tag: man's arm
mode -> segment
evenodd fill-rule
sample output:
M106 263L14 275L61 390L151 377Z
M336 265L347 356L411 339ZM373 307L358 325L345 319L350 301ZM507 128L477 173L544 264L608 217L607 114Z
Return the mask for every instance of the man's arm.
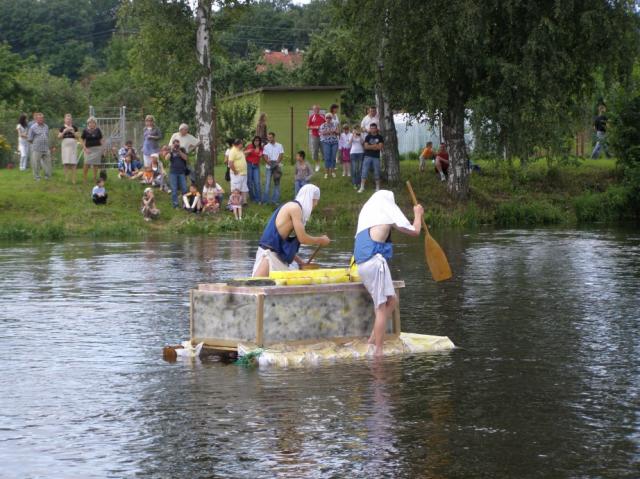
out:
M296 206L291 208L290 216L297 239L303 244L313 244L325 246L329 244L330 242L329 238L325 235L318 237L311 236L306 233L305 227L302 221L302 213L299 207Z
M422 205L418 204L413 207L414 213L413 230L401 227L394 226L395 229L401 232L410 236L419 236L421 232L422 222L424 211Z

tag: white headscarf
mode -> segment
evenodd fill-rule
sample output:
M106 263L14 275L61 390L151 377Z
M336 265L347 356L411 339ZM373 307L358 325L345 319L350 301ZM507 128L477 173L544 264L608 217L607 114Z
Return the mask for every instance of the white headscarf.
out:
M365 230L377 225L385 225L389 224L408 229L414 230L413 226L405 216L397 205L396 205L393 192L386 190L381 190L374 193L363 206L359 215L356 235Z
M320 189L316 186L311 184L307 184L301 188L296 196L295 200L301 204L302 208L302 221L305 225L311 214L313 207L313 200L320 200Z

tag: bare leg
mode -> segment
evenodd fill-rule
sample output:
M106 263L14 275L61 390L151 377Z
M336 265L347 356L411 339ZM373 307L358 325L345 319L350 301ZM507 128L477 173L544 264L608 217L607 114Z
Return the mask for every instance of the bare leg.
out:
M71 165L71 173L72 183L75 184L76 184L76 180L77 166L75 165Z
M373 330L368 342L371 344L375 344L375 356L380 358L383 354L383 347L386 325L387 321L395 307L395 297L388 297L388 301L378 307L375 311L375 321Z
M89 165L85 164L83 166L83 181L86 182L87 178L88 171L89 167Z
M93 176L94 182L97 181L98 170L98 166L94 166L93 169Z
M269 274L269 262L267 257L264 257L261 262L258 268L257 268L253 277L267 277Z

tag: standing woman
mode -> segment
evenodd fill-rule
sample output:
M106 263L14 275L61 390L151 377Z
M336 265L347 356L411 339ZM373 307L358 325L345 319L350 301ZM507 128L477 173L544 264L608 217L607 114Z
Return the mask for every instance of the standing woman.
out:
M257 135L253 138L252 143L247 146L244 151L248 168L248 185L250 198L253 202L260 203L262 199L261 194L260 181L260 163L263 153L261 138Z
M143 135L143 149L142 147L144 167L147 168L151 166L151 154L158 154L160 150L159 142L162 137L161 131L155 125L155 118L151 115L147 115L145 118L145 127Z
M320 140L325 166L325 174L323 178L336 177L335 170L336 162L336 158L338 150L339 134L339 128L338 123L334 122L331 112L325 115L325 123L320 126L319 131Z
M64 170L65 179L68 180L70 177L74 185L76 182L76 172L78 159L77 156L77 127L72 122L72 114L65 114L63 126L59 130L58 138L62 139L61 148L61 157Z
M266 113L261 113L256 127L256 136L260 138L262 146L268 142L267 135L267 122L266 124L267 117Z
M87 181L87 173L90 166L93 166L93 180L96 181L97 177L98 169L101 163L103 150L102 146L104 141L101 130L97 126L97 122L96 118L92 116L87 119L87 126L83 131L81 137L83 144L84 155L83 180Z
M20 163L19 167L20 171L25 171L27 167L29 151L29 144L27 139L28 129L28 125L27 118L26 114L21 114L18 121L16 128L18 135L18 143L20 155Z

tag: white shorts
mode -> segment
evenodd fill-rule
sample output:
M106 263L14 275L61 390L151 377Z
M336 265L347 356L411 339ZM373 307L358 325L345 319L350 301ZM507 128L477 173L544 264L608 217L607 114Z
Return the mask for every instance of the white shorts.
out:
M237 175L230 171L230 190L231 192L236 189L243 193L245 193L249 191L247 180L247 175Z
M288 265L281 260L276 253L270 250L259 247L256 254L256 258L254 264L252 272L252 276L255 276L256 269L258 269L264 258L267 258L269 265L269 271L286 271L290 269Z
M357 264L358 272L364 285L372 297L375 309L387 302L389 297L395 297L395 291L389 268L386 260L381 254L377 254L362 264Z

